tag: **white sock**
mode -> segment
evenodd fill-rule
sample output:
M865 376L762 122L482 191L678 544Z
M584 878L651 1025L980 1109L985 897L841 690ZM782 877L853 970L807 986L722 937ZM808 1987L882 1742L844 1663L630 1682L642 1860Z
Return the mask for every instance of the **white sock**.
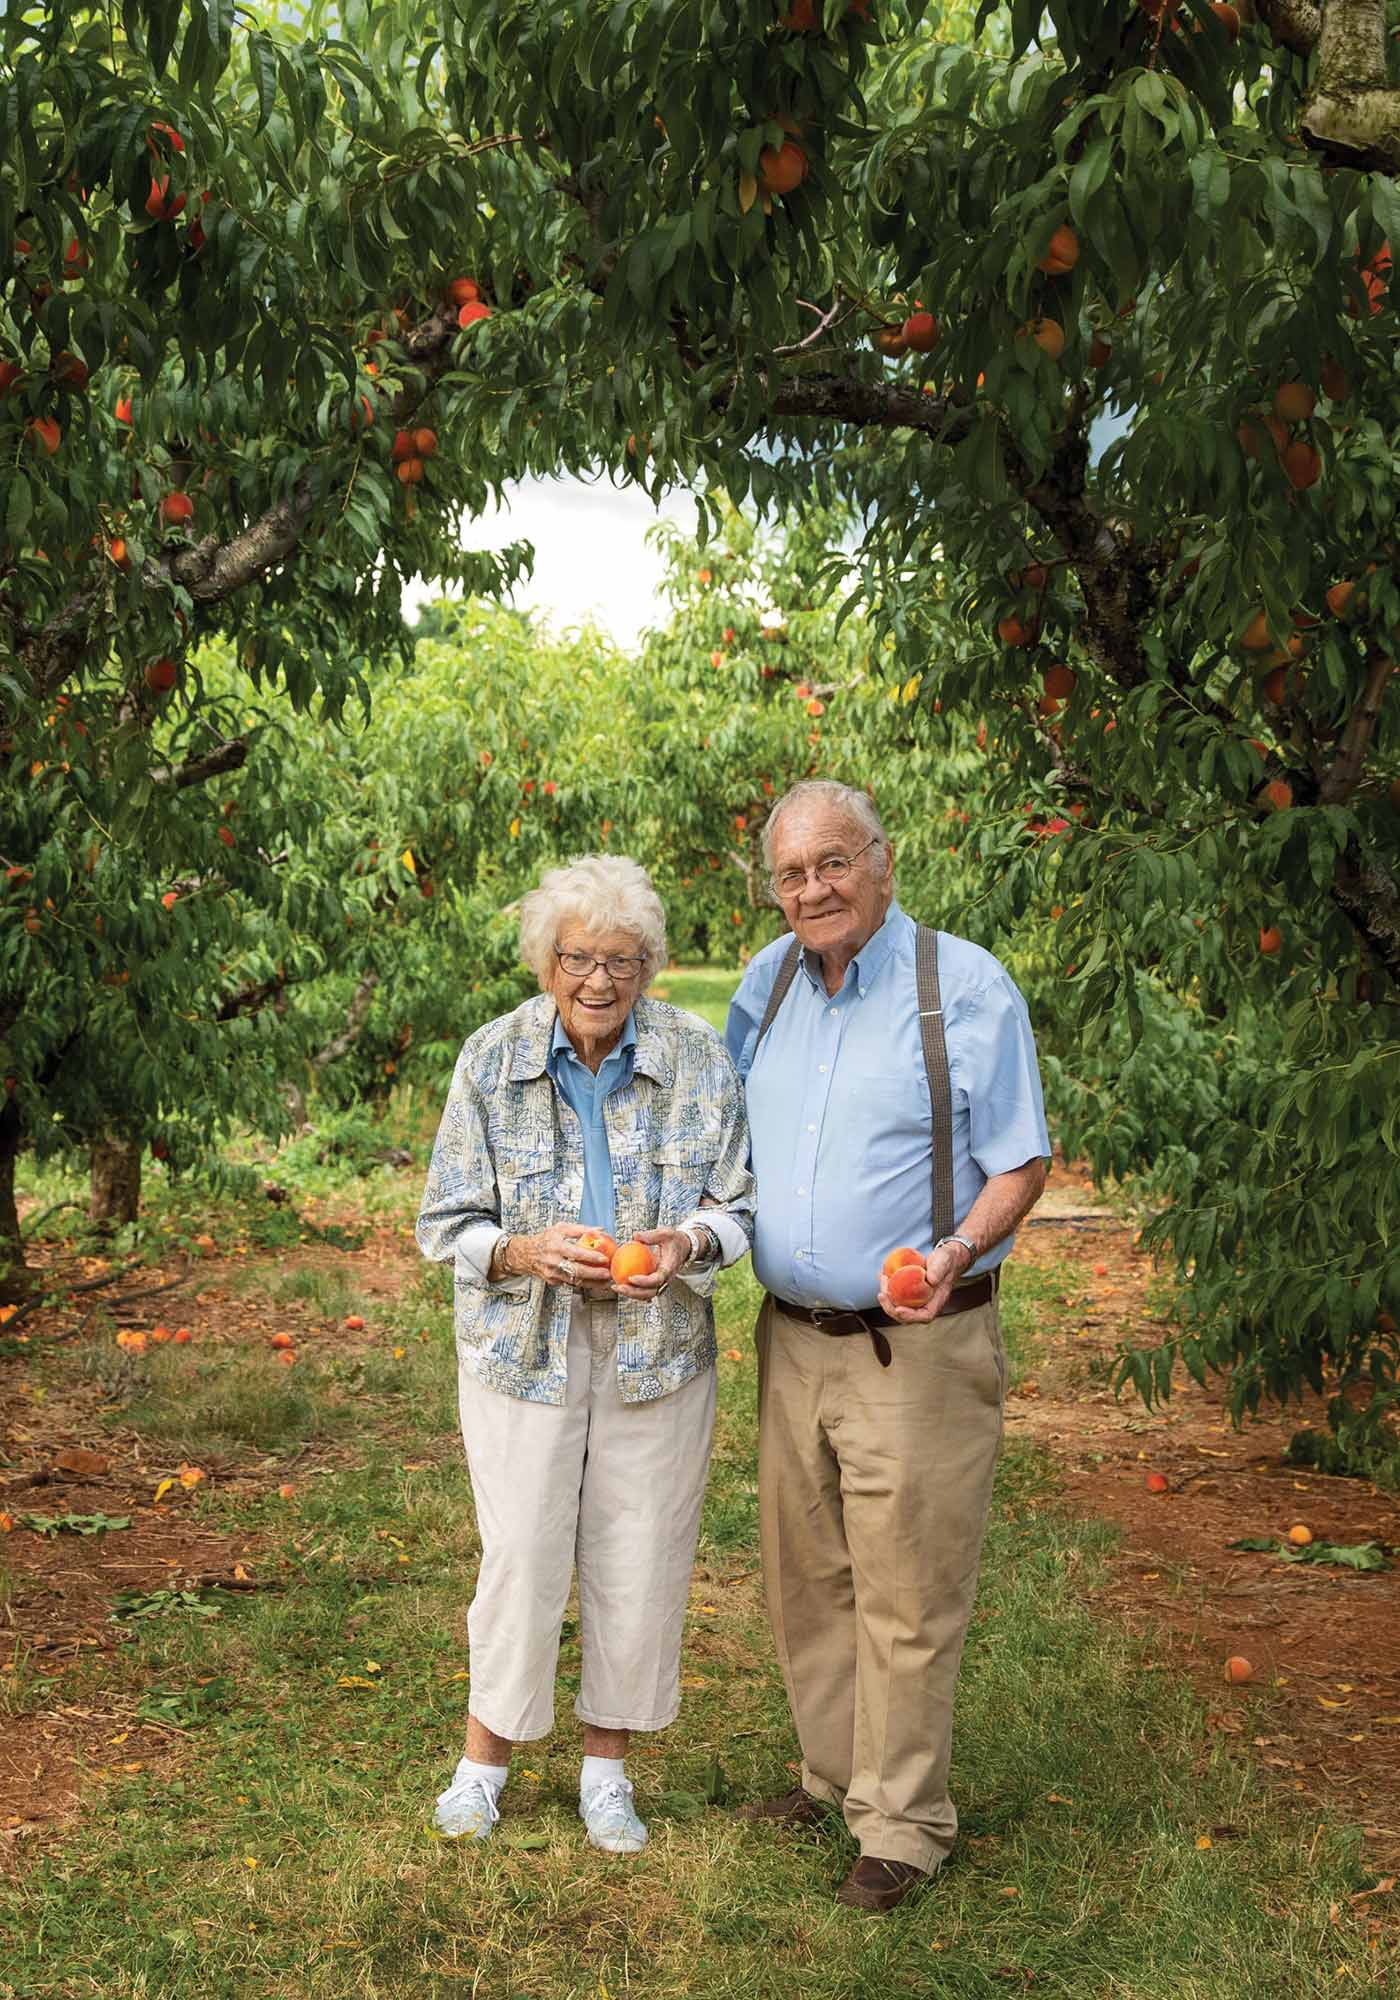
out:
M585 1755L582 1761L580 1781L580 1800L587 1799L599 1786L610 1781L624 1779L624 1759L611 1759Z
M475 1762L464 1756L457 1765L453 1780L454 1785L473 1778L478 1779L489 1785L495 1795L499 1795L507 1780L509 1773L509 1766L493 1766Z

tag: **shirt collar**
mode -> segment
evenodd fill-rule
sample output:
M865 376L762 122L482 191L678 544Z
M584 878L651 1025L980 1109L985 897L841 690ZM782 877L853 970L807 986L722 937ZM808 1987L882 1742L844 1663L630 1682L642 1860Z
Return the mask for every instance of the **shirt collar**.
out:
M553 996L543 992L524 1003L518 1011L520 1030L510 1064L510 1078L513 1083L533 1079L545 1074L562 1028ZM674 1067L665 1023L673 1011L667 1003L650 1001L644 994L638 998L623 1029L623 1044L634 1043L634 1072L645 1075L664 1088L674 1081Z
M897 946L898 941L910 921L896 901L892 901L884 920L852 960L859 992L863 996ZM808 980L814 987L822 986L820 955L810 956L804 947L801 963Z
M556 1009L553 1031L546 1066L552 1074L557 1074L559 1061L571 1059L581 1064L582 1059L578 1055L563 1026L562 1019ZM633 1052L634 1065L637 1035L633 1011L629 1011L619 1041L604 1059L604 1065L615 1056L625 1058L627 1052Z

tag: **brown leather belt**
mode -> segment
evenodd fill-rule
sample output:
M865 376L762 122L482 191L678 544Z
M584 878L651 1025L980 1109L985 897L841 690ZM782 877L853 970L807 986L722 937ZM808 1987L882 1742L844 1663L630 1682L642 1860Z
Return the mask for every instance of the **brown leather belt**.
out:
M814 1308L791 1302L770 1294L773 1304L787 1316L812 1326L825 1335L841 1337L864 1333L869 1335L880 1365L887 1368L893 1359L890 1346L881 1329L898 1324L878 1305L863 1309ZM987 1303L995 1296L999 1281L999 1268L955 1288L936 1318L958 1313Z

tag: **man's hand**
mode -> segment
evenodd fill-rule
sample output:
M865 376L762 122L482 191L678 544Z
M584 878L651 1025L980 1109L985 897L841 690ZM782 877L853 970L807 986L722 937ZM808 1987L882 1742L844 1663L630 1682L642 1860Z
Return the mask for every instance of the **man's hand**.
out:
M893 1321L902 1324L920 1324L932 1322L945 1308L954 1286L973 1259L961 1244L951 1243L929 1254L925 1261L925 1279L930 1288L930 1298L920 1307L901 1306L889 1297L886 1278L882 1275L878 1303Z
M657 1268L652 1274L632 1278L624 1283L612 1285L612 1290L620 1297L644 1302L657 1296L692 1256L691 1240L680 1231L663 1229L637 1231L636 1240L649 1246L658 1259Z

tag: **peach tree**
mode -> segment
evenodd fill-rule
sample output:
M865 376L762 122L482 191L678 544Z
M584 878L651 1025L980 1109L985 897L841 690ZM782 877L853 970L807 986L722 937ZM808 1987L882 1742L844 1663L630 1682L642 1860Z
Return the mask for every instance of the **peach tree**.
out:
M612 473L653 493L688 484L715 529L726 501L792 513L839 501L860 523L851 584L871 616L885 674L944 715L982 723L1000 825L980 842L1007 924L1055 880L1062 1009L1086 1045L1118 1059L1166 991L1221 1025L1248 1014L1259 1067L1233 1073L1156 1229L1187 1277L1181 1341L1126 1363L1143 1394L1165 1393L1175 1360L1232 1373L1239 1406L1321 1381L1382 1418L1394 1392L1396 1279L1385 1249L1397 1190L1397 691L1389 654L1400 611L1394 556L1395 309L1390 282L1400 104L1389 74L1393 0L1080 0L927 8L915 0L621 0L610 8L520 0L344 7L331 35L207 7L133 3L110 36L83 7L6 17L4 202L17 244L3 322L10 774L23 784L59 692L90 703L77 768L144 739L153 703L200 715L182 644L215 629L291 704L342 700L396 641L397 577L412 567L492 580L456 543L481 497L522 472ZM1139 1155L1178 1141L1169 1092Z

